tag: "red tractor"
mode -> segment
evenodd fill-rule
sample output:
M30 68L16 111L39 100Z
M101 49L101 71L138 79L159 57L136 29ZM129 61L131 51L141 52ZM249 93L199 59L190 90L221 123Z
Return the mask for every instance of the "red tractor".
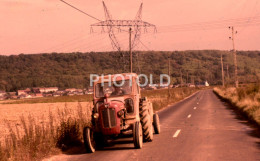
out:
M85 127L83 133L84 142L87 152L91 153L95 152L96 148L103 147L108 139L117 137L119 135L123 135L127 131L133 133L133 140L135 148L142 148L143 141L153 141L153 133L160 134L160 127L158 114L153 112L153 108L152 103L147 100L147 98L141 98L140 88L138 84L138 78L137 74L133 73L123 73L119 78L118 75L112 75L104 76L103 80L99 80L94 83L94 93L92 117L92 127Z

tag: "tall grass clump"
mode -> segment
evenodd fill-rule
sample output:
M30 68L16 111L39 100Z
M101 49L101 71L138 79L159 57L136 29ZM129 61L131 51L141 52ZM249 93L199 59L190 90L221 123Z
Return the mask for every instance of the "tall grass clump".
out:
M249 119L255 122L259 125L260 125L260 83L255 83L257 84L249 84L245 86L237 88L232 87L226 88L214 88L214 92L221 97L229 102L241 112L245 114Z
M82 145L82 132L84 127L89 125L90 118L89 113L90 107L87 107L86 112L83 112L83 109L80 103L78 103L78 109L73 110L68 108L66 104L64 109L57 111L57 116L56 118L50 110L49 113L49 117L47 122L37 122L34 117L30 115L26 118L23 116L20 117L19 125L11 125L10 122L6 121L6 124L9 131L9 136L6 136L4 140L4 144L0 143L0 161L11 160L24 161L28 161L39 160L54 154L57 154L61 152L61 150L67 150L74 146L78 146Z
M84 127L89 126L90 126L90 121L91 111L90 107L84 114L83 109L80 103L78 103L77 116L76 118L71 116L70 114L71 112L66 108L62 111L58 111L58 117L60 121L57 132L58 135L57 140L57 147L61 148L62 150L66 150L72 147L77 146L81 146L83 142L82 143L83 139L82 136Z

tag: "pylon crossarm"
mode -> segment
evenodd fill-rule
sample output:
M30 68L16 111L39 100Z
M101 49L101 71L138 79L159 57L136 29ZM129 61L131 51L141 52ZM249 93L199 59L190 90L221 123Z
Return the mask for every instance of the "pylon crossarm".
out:
M118 26L127 27L133 27L137 26L146 27L155 27L155 25L149 23L144 21L138 20L107 20L105 21L101 21L97 23L90 25L93 26L107 26L120 27Z

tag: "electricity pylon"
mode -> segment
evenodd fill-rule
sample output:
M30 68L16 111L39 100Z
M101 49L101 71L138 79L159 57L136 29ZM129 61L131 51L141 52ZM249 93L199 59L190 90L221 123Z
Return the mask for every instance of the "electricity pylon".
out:
M106 33L107 32L111 41L112 47L120 52L121 50L121 46L116 36L115 35L116 30L120 32L120 31L124 31L129 32L129 44L130 68L130 72L132 72L132 50L139 44L142 28L144 28L144 31L147 31L147 28L151 27L154 28L154 32L156 32L156 26L152 24L145 21L142 21L142 10L143 4L141 3L140 7L134 20L117 20L113 19L111 15L104 2L103 0L103 4L105 15L105 21L101 21L97 23L91 25L91 30L93 30L92 27L97 26L98 26L102 27L102 31L106 31L104 29L105 26L107 29ZM132 39L131 36L133 33L134 37ZM124 28L128 28L127 30Z

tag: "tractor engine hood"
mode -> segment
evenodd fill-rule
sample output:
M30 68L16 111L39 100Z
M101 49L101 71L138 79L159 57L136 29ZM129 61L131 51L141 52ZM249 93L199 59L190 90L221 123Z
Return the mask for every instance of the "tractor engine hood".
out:
M104 101L104 105L103 103L99 108L99 119L101 127L101 130L104 135L107 135L120 134L120 127L121 123L120 119L120 115L119 115L121 111L124 107L124 103L119 100L111 100L112 98L110 99L108 101L108 99Z

